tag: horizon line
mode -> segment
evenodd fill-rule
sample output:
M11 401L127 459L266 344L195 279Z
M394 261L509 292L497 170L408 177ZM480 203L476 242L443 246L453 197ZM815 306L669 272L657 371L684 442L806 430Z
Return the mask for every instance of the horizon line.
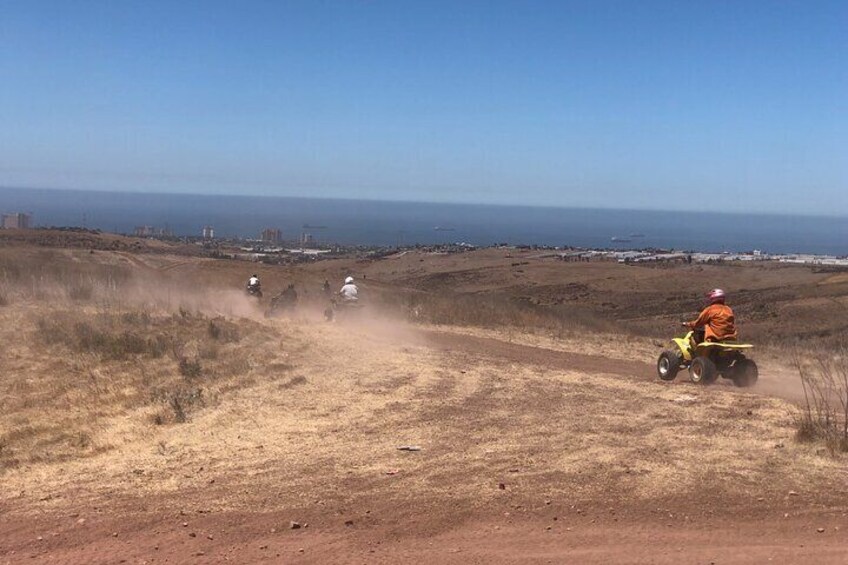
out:
M148 191L134 190L86 188L67 188L0 185L0 190L12 190L59 192L73 192L111 194L124 194L144 196L154 195L169 196L190 196L208 198L229 197L305 200L319 200L345 202L440 205L453 206L484 206L502 208L556 209L567 210L636 212L707 213L705 214L745 216L841 219L848 219L848 214L806 213L739 211L734 210L726 211L695 209L681 209L589 206L554 204L549 205L537 204L522 204L497 202L416 200L368 198L345 198L329 196L276 195L249 193L209 193L154 190Z

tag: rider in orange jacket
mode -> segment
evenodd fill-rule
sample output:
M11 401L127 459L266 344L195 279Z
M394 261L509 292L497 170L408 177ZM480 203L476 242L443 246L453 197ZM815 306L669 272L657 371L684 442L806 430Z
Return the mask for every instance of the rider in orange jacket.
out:
M732 309L726 305L726 293L721 289L714 289L707 293L709 304L700 314L697 319L683 324L692 329L704 328L705 334L703 340L717 342L731 340L736 340L738 336L735 324L735 317Z

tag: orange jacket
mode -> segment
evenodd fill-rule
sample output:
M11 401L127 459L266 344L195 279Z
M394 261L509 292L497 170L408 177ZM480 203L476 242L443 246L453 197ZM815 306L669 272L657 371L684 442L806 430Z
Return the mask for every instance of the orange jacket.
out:
M705 340L710 341L720 341L737 338L737 331L735 325L735 317L732 309L728 305L718 303L711 305L704 309L696 320L689 322L689 326L693 328L705 327Z

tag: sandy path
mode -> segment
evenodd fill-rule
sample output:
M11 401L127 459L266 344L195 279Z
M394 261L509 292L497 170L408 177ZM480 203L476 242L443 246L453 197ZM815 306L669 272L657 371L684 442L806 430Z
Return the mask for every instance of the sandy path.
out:
M436 350L486 358L501 358L504 362L536 365L558 370L569 370L590 374L601 374L621 376L626 378L659 382L654 363L636 359L632 360L611 359L597 354L560 351L490 338L457 333L449 333L422 329L421 334L426 344ZM761 363L760 379L757 385L745 392L780 398L798 403L804 400L803 391L796 373L773 362ZM681 371L676 380L669 386L698 387L689 382L685 371ZM733 388L732 382L719 378L713 386Z
M0 564L29 563L408 563L662 563L845 563L848 554L846 507L818 504L803 494L762 501L761 507L750 507L703 493L698 501L687 497L655 509L623 500L609 507L597 505L582 509L561 500L545 501L539 492L533 505L506 489L503 500L473 509L459 496L454 507L443 500L419 506L404 506L372 496L367 506L303 509L295 516L310 527L291 529L292 509L279 511L207 510L197 500L204 490L168 495L184 499L185 512L166 512L151 498L104 495L108 504L81 503L71 514L40 510L5 520L0 507ZM481 337L412 329L379 338L414 343L451 360L452 365L483 363L522 366L532 365L559 371L611 375L630 381L656 381L653 364L639 361L612 361L597 355L557 351ZM227 478L205 488L212 500ZM368 485L351 480L350 487L367 496ZM692 389L696 386L681 378L668 386ZM279 467L253 470L274 473ZM439 488L449 496L448 484Z

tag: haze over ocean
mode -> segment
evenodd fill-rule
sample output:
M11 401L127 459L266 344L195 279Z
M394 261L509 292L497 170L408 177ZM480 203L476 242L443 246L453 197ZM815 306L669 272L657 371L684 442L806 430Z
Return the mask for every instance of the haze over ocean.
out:
M281 228L286 239L296 239L304 230L312 234L318 242L365 245L465 242L479 246L503 242L513 244L565 245L599 248L631 248L656 247L715 252L759 249L773 253L804 253L848 255L848 218L777 215L764 215L476 205L278 197L164 194L0 188L0 212L22 211L33 212L36 226L80 226L127 234L137 225L167 226L177 235L199 235L203 225L212 225L219 237L255 238L266 227ZM611 242L612 237L627 238L632 234L644 234L627 242ZM304 224L325 227L303 229Z

